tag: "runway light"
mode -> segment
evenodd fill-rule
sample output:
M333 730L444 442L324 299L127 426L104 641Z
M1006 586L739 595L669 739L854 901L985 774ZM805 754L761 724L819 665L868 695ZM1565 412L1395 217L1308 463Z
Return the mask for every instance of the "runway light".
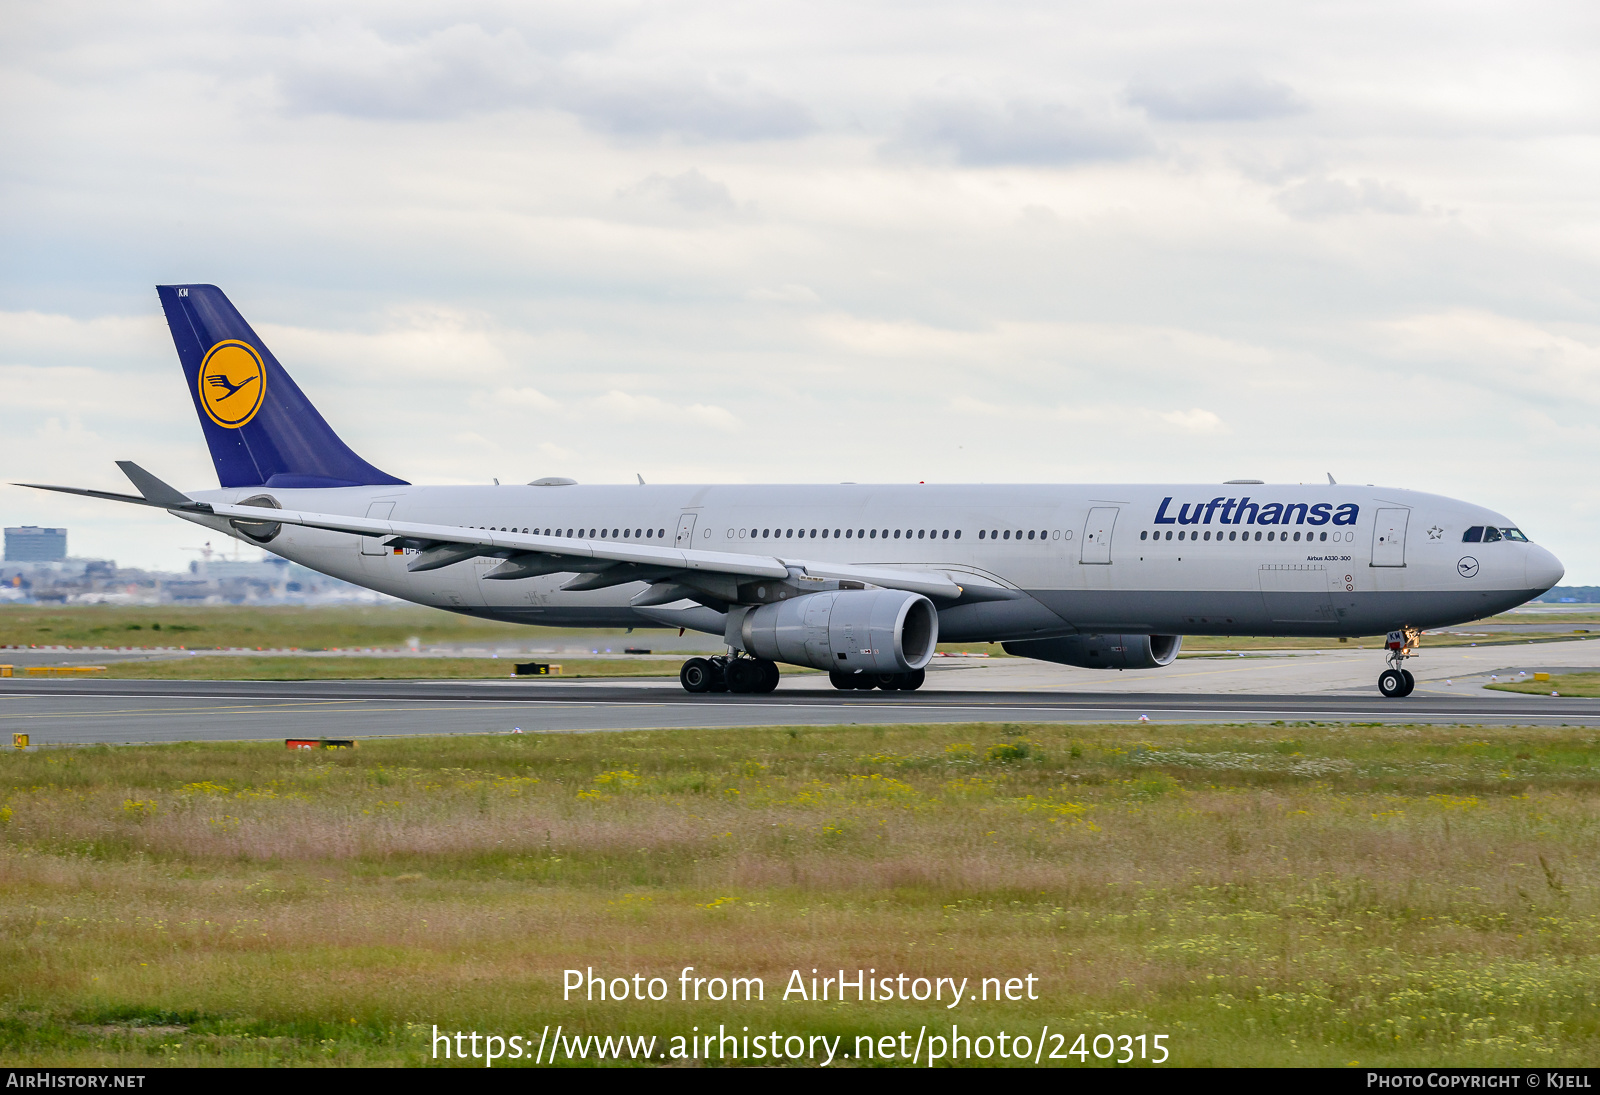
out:
M1146 723L1150 722L1149 716L1145 714L1140 714L1138 721Z
M522 734L523 732L520 727L514 727L511 733L516 734Z

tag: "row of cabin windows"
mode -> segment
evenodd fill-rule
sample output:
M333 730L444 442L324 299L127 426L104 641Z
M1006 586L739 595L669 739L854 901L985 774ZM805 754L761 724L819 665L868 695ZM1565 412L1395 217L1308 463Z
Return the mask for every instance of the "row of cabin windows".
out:
M1490 526L1471 526L1464 532L1462 540L1469 543L1508 541L1529 542L1524 534L1518 528L1498 528Z
M1024 537L1024 530L996 530L987 530L987 538L1009 540L1014 538L1021 541ZM1048 530L1026 530L1026 539L1031 541L1037 538L1041 540L1047 539L1049 535ZM979 530L979 540L986 539L986 530Z
M591 528L586 531L581 528L575 529L569 528L564 531L559 528L554 529L524 528L518 529L514 527L478 526L491 531L500 531L527 534L572 538L605 539L650 539L665 538L666 529L609 529L599 529Z
M1195 531L1191 532L1179 531L1176 535L1177 540L1183 541L1186 537L1191 540L1212 540L1212 533ZM1265 533L1265 541L1281 540L1287 542L1291 541L1291 534L1286 531L1281 533L1270 531ZM1329 533L1306 532L1303 537L1307 543L1316 540L1325 541L1329 540ZM1153 535L1148 530L1141 532L1141 540L1153 539L1158 540L1163 539L1162 530L1157 530ZM1240 537L1238 531L1230 531L1227 538L1230 542ZM1297 531L1292 534L1292 541L1299 542L1302 538L1302 533ZM1257 530L1253 536L1254 541L1263 541L1263 533ZM1174 533L1169 529L1165 533L1164 540L1174 540ZM1214 538L1219 542L1224 540L1220 529ZM1247 530L1243 536L1243 540L1251 540L1251 533ZM1334 533L1335 540L1340 537L1341 533ZM1352 537L1353 533L1343 534Z
M869 539L913 539L961 539L961 530L942 530L882 529L838 529L809 529L791 529L751 529L748 534L750 538L818 538L822 538ZM745 530L740 529L738 535L743 539L746 535ZM731 528L727 533L731 537L735 534Z

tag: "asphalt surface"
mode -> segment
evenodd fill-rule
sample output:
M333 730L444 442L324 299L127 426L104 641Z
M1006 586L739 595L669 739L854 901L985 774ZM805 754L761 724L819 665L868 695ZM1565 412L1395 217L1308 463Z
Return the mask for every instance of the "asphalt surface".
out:
M1418 692L1402 700L1339 692L1315 694L1048 691L961 689L956 679L916 693L839 692L814 677L791 680L779 692L764 696L688 695L673 681L318 681L310 682L11 680L0 682L0 733L27 733L33 745L273 739L291 737L364 737L469 733L550 732L926 722L1134 722L1144 715L1152 722L1303 721L1493 725L1600 724L1600 700L1477 691L1460 694Z

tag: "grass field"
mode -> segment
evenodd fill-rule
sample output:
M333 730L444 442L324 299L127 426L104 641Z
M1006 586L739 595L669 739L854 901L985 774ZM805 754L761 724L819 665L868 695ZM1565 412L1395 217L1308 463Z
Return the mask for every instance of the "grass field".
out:
M289 656L199 656L184 658L110 663L98 678L116 679L243 680L480 679L510 677L519 658L375 657L344 656L326 657ZM676 676L681 663L675 660L645 659L589 659L557 657L538 659L561 667L560 679L596 677Z
M1548 695L1551 691L1558 692L1561 696L1584 697L1600 697L1600 673L1555 673L1549 681L1536 681L1529 679L1486 685L1490 689L1528 694Z
M324 650L360 647L401 647L412 637L426 645L473 642L526 643L536 638L571 635L568 631L486 621L421 606L160 606L0 606L0 646L50 645L245 648Z
M529 1036L560 1023L568 1034L676 1036L718 1027L844 1038L930 1031L1037 1036L1043 1024L1068 1036L1166 1034L1173 1064L1591 1064L1600 1054L1600 744L1592 730L1302 726L1039 726L843 727L379 740L352 751L300 754L258 743L95 748L0 754L0 1052L9 1065L424 1064L432 1028ZM891 976L1037 978L1038 1001L963 1004L781 1001L791 973L844 969ZM592 968L609 976L662 976L674 995L662 1004L562 1001L562 970ZM677 1001L682 966L706 977L762 977L765 1003Z

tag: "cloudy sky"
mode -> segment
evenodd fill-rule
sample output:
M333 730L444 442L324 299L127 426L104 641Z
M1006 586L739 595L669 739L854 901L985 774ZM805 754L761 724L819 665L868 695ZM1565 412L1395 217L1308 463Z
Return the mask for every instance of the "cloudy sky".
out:
M4 3L0 83L0 478L123 488L112 460L131 457L184 488L216 484L152 286L206 280L222 285L344 438L377 466L415 482L627 481L1191 481L1373 482L1461 496L1501 509L1566 561L1569 582L1600 581L1600 146L1600 8L1570 3L1001 3L295 3ZM0 523L68 525L73 552L136 565L182 566L203 534L167 517L0 486Z

